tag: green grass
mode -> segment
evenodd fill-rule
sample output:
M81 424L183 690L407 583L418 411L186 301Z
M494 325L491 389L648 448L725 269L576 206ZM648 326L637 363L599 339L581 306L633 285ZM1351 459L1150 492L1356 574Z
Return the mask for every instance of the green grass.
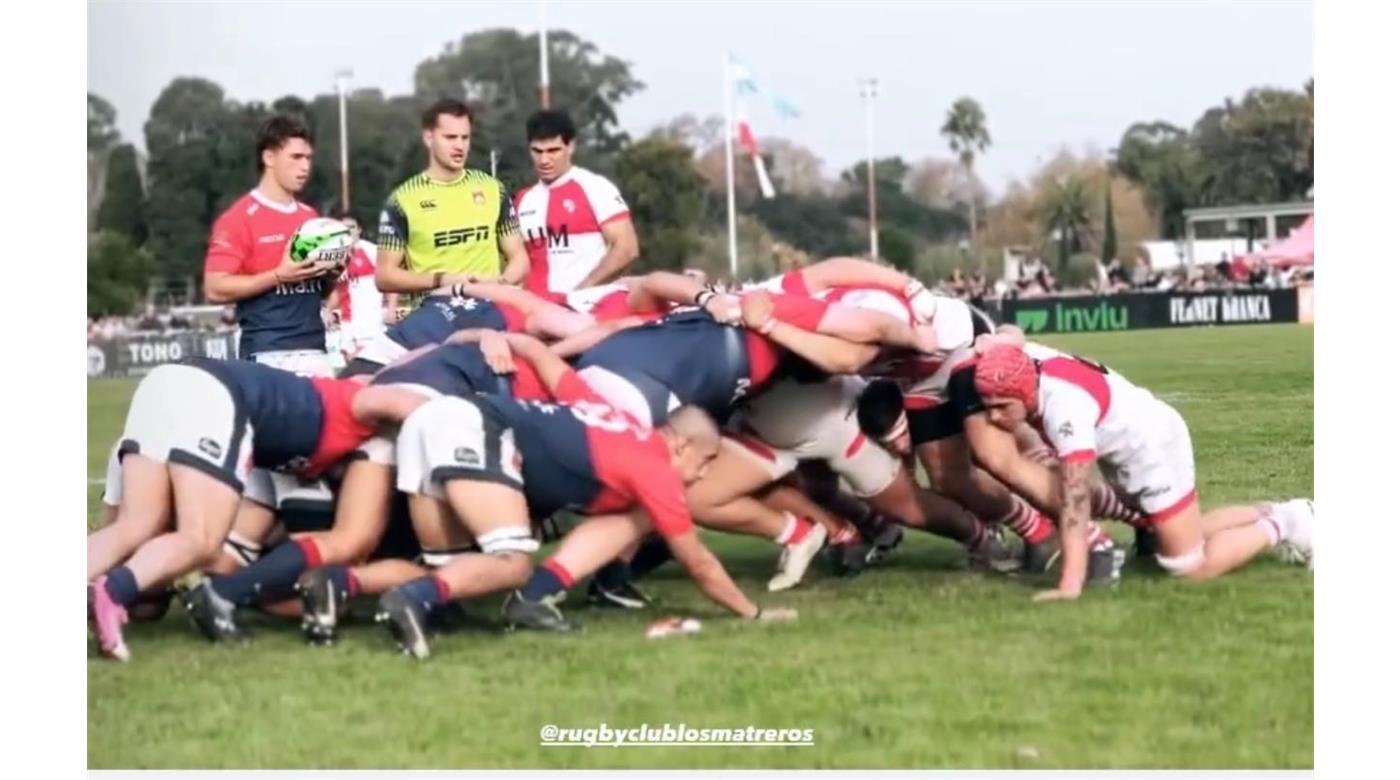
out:
M1076 604L1032 605L1031 584L970 574L951 543L911 536L888 566L847 582L817 576L801 589L761 602L796 606L802 619L791 625L744 625L719 617L672 565L647 584L664 606L645 615L607 613L573 605L587 629L581 637L502 635L484 628L441 638L431 662L420 664L392 654L386 634L372 625L353 626L334 649L307 648L294 625L253 617L256 640L242 649L210 646L192 630L177 607L163 623L130 626L131 664L88 661L88 760L92 768L564 768L647 767L806 768L1304 768L1313 766L1313 582L1307 573L1264 558L1221 580L1200 584L1172 583L1148 567L1131 566L1120 588L1089 593ZM1102 360L1176 405L1191 425L1204 504L1312 494L1312 329L1296 325L1065 336L1049 342ZM814 728L815 748L542 748L539 727L656 726L667 722L697 727ZM107 448L119 431L131 383L90 383L89 474L101 476ZM770 544L712 535L708 537L747 591L759 594L774 561ZM699 615L706 629L696 637L646 642L641 632L659 613ZM493 615L500 599L488 598L478 611ZM89 487L93 516L99 488Z

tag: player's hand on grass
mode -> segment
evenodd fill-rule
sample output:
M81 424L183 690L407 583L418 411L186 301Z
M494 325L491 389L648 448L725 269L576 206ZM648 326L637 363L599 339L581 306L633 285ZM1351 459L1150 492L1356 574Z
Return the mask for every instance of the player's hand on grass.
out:
M1067 589L1062 587L1053 589L1040 591L1033 596L1033 602L1040 603L1056 601L1071 601L1079 598L1081 591L1078 589Z
M489 367L497 374L506 374L514 372L515 366L510 345L503 334L492 331L488 331L482 334L479 345L484 358Z
M765 607L760 609L754 620L761 622L787 622L796 620L798 616L797 610L793 608L779 607Z
M774 322L773 315L774 307L771 297L765 292L757 291L744 294L741 299L741 311L744 324L749 328L762 332L770 331Z

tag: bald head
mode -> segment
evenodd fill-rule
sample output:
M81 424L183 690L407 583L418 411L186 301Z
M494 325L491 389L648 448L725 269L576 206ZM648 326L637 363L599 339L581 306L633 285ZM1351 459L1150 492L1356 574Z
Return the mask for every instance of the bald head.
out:
M712 418L702 409L692 404L676 408L668 417L665 426L677 438L691 443L703 450L709 451L718 448L720 435L717 427Z
M672 466L687 485L702 477L709 463L719 452L720 436L717 426L705 411L695 406L683 406L671 413L666 422L659 430L669 445Z

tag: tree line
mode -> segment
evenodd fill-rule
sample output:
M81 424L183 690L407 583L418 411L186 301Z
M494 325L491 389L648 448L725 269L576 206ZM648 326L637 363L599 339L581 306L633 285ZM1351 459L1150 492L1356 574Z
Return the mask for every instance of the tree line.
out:
M1307 196L1312 186L1312 81L1300 91L1261 87L1210 109L1188 130L1158 121L1132 124L1114 151L1063 152L995 200L976 174L976 160L995 142L988 118L974 98L957 99L936 126L952 157L876 159L874 167L882 259L916 273L933 276L994 261L1002 245L1022 245L1058 258L1063 269L1075 254L1128 257L1137 240L1182 235L1182 211L1192 206L1296 199ZM145 157L116 131L116 110L100 96L88 94L89 315L130 312L149 297L154 281L197 295L209 224L256 181L252 141L256 127L273 112L299 115L316 135L316 162L302 200L324 212L339 204L338 95L283 96L269 103L236 101L208 79L180 77L162 90L143 126ZM567 31L551 31L552 103L571 112L579 128L577 163L613 178L630 204L642 244L641 269L698 266L713 271L727 270L722 119L685 114L635 140L619 127L616 107L645 87L628 64ZM494 151L497 175L511 190L534 181L522 128L536 106L537 40L512 29L468 33L415 67L412 94L387 96L377 89L357 89L346 97L352 212L370 228L391 188L424 166L416 117L427 104L444 95L465 99L475 110L470 166L488 170ZM867 252L866 163L824 177L821 158L788 138L759 139L779 195L762 199L749 161L735 160L742 274L763 275L804 257Z

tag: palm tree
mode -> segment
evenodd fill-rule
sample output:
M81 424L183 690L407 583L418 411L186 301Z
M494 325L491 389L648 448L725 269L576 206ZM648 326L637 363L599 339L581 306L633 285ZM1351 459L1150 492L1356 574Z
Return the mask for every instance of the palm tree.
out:
M1059 271L1062 275L1067 269L1070 255L1083 250L1092 243L1091 193L1088 181L1079 175L1061 177L1045 195L1040 208L1041 217L1047 237L1059 240Z
M973 166L976 155L986 151L991 141L986 125L986 116L980 104L970 97L961 97L952 104L940 132L948 141L950 149L957 155L967 174L969 190L970 224L970 242L975 252L977 245L976 185L973 176Z

